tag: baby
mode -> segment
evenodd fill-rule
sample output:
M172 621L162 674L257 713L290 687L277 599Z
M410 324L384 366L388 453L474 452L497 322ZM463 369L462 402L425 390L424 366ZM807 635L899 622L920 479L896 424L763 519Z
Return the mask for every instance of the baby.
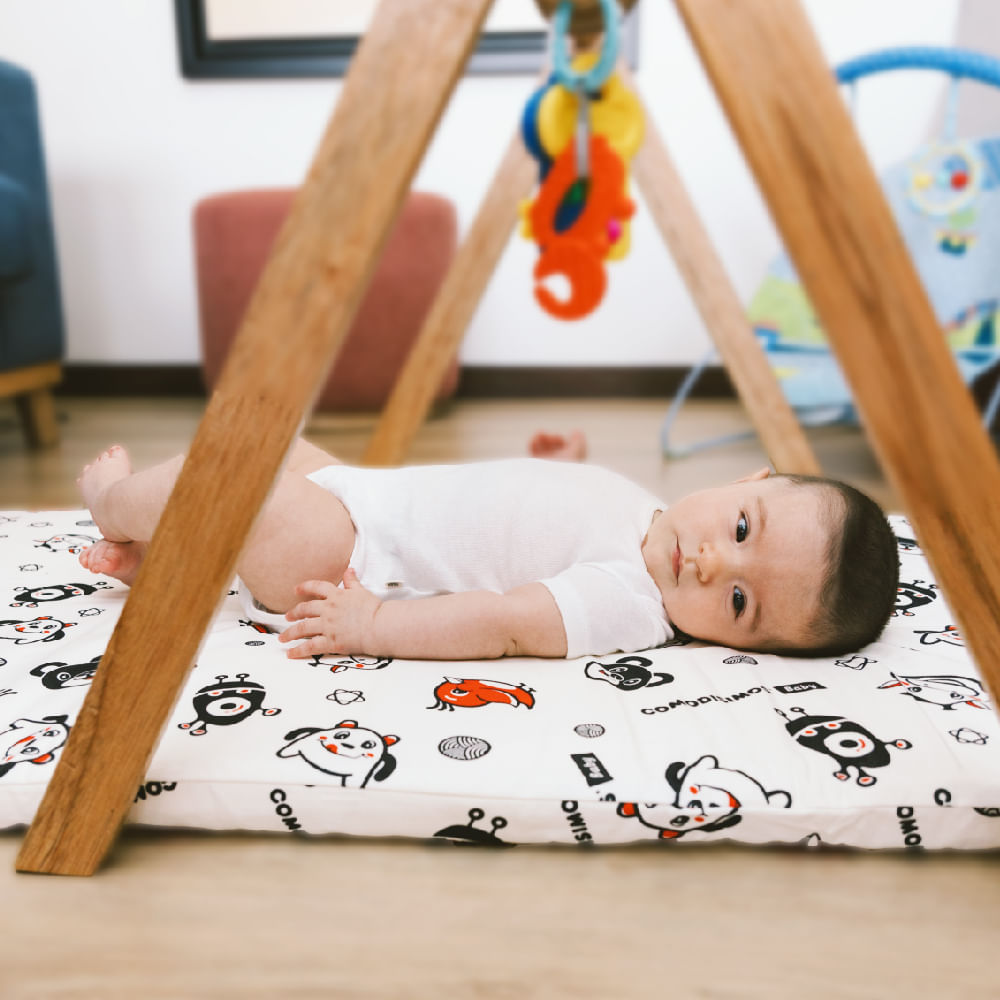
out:
M426 659L475 659L505 656L575 657L652 648L678 634L737 649L803 655L838 655L855 650L878 637L893 608L898 580L897 544L883 513L871 499L835 480L773 475L766 468L735 482L689 495L669 506L626 478L596 466L536 457L464 464L378 469L350 467L301 439L295 445L237 563L244 606L251 619L278 627L291 659L331 653ZM183 456L135 474L125 450L115 445L84 469L78 485L104 538L79 556L86 569L132 583L183 462ZM579 460L586 451L581 437L535 436L532 454Z

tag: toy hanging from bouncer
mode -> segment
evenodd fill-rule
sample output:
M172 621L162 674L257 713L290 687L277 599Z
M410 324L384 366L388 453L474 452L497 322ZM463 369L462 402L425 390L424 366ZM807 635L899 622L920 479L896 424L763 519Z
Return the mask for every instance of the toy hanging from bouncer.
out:
M534 268L535 296L540 305L554 317L567 320L582 318L592 312L602 300L607 288L605 261L623 259L630 245L629 221L636 208L628 193L628 165L642 143L643 127L641 104L615 70L618 53L619 24L616 0L600 0L604 31L599 52L582 50L570 60L567 43L574 6L569 0L562 0L554 13L552 37L553 71L547 82L530 96L522 116L522 135L526 148L539 163L540 187L534 198L521 203L521 235L537 243L541 254ZM562 275L569 284L569 296L559 299L543 282L554 275Z

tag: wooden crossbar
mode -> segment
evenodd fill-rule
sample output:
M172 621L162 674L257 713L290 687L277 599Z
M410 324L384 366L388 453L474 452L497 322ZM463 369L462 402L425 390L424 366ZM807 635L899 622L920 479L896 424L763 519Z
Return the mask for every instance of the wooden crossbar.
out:
M491 0L409 0L382 5L356 54L333 117L270 258L133 589L17 860L17 870L84 875L94 873L113 842L211 619L234 572L237 556L357 309L388 231L484 20Z
M675 0L812 302L849 381L870 441L898 492L969 647L996 700L1000 692L1000 464L957 367L799 0Z

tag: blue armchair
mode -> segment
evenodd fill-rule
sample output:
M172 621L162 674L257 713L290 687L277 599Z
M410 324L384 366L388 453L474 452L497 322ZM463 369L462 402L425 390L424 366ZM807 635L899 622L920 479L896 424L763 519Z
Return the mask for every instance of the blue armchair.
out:
M0 397L15 397L30 445L50 446L59 440L51 389L61 379L64 333L55 248L34 83L27 72L0 60Z

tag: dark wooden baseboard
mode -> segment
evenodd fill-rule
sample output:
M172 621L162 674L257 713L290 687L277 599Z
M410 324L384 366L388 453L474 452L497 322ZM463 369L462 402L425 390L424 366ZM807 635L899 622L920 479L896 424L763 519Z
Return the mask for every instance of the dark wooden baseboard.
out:
M196 365L117 365L68 363L63 366L63 380L56 389L56 394L62 396L93 397L206 397L206 392L200 367Z
M537 366L468 366L461 369L456 398L670 398L676 394L689 369L681 366L563 367ZM196 365L124 365L66 364L57 393L65 396L104 397L204 397L206 393L200 367ZM728 375L720 365L705 369L691 395L703 398L732 398L734 390Z

